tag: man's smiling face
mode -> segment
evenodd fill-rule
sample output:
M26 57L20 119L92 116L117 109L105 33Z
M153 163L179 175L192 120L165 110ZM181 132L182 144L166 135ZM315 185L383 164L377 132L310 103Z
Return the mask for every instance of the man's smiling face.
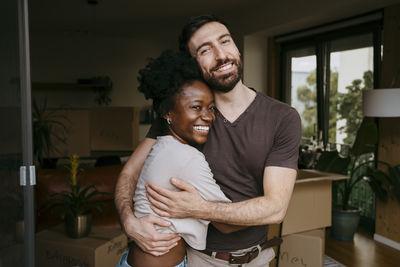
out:
M212 89L217 91L226 92L232 90L237 83L242 79L242 63L240 58L240 54L227 28L222 24L218 22L209 22L200 27L192 36L189 41L188 45L191 55L195 57L203 73L204 78Z

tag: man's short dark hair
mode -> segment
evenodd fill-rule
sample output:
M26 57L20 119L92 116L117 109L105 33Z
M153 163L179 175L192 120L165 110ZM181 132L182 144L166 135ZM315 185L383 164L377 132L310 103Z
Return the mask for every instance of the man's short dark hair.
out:
M182 29L181 33L179 37L179 47L180 51L190 54L189 48L188 47L188 43L193 34L201 27L206 24L212 22L218 22L226 26L227 28L227 24L218 18L214 15L210 14L205 14L207 15L194 16L190 18L189 19Z

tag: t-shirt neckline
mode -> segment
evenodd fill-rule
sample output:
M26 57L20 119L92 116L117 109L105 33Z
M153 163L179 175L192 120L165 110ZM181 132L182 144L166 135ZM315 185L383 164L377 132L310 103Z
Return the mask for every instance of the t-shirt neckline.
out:
M232 126L236 126L247 113L254 107L257 100L259 96L259 92L255 91L253 88L249 88L257 93L255 97L246 109L232 122L231 122L227 119L224 116L218 109L219 108L215 108L216 110L216 115L220 117L223 121L225 125L226 124Z

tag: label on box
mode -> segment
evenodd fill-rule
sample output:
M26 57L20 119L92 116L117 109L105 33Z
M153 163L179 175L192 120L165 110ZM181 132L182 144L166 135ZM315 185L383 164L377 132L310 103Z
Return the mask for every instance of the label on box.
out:
M280 249L279 262L279 267L322 267L323 265L324 248L325 240L324 238L325 234L325 229L318 229L311 231L295 234L291 234L283 237L283 242Z

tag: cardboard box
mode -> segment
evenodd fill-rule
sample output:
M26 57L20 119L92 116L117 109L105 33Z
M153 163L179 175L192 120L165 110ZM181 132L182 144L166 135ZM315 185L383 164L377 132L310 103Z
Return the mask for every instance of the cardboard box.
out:
M50 153L50 157L68 157L73 154L77 154L81 157L90 157L89 126L89 109L59 109L54 112L55 119L64 125L67 129L66 133L63 128L56 124L53 129L57 135L62 136L64 135L66 139L66 143L65 144L53 137L52 136L52 141L55 147L57 147L58 151L53 151Z
M282 236L286 235L326 227L331 225L331 207L332 191L331 193L332 184L332 180L322 180L318 181L313 181L302 183L296 183L294 189L293 193L282 227Z
M283 237L283 242L280 248L279 267L322 267L324 263L325 239L325 229L318 229L316 230L288 235Z
M92 151L131 151L135 149L138 143L139 137L139 109L134 107L107 107L105 108L94 108L90 110L90 147Z
M88 237L77 239L69 238L65 233L64 224L41 232L36 234L36 266L45 267L70 267L74 266L85 267L105 267L116 266L120 258L127 248L127 237L119 230L97 227L92 227L92 232Z

